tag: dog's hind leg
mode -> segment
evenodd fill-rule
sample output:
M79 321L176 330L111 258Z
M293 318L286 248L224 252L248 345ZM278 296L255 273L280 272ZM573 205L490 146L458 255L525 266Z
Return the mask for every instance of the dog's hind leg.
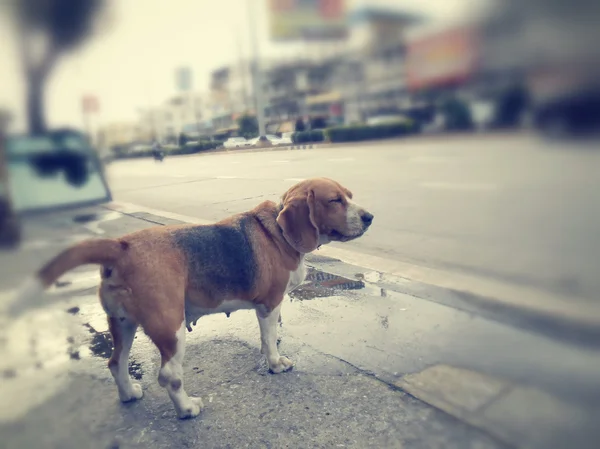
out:
M147 333L159 349L161 356L161 365L158 378L160 385L166 389L174 405L178 415L182 419L197 417L204 407L201 398L190 398L187 394L184 388L183 377L183 367L182 365L185 353L185 334L186 328L185 321L183 321L175 333L167 333L165 329L159 332L153 331Z
M108 319L109 328L112 336L114 349L108 364L110 370L115 380L118 390L121 402L128 402L142 398L143 392L140 384L132 382L128 370L128 363L130 351L138 325L128 318L124 317L115 317L109 316Z

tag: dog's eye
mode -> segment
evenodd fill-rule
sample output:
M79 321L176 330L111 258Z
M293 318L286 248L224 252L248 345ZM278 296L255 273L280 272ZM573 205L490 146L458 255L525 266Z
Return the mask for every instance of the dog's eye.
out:
M332 199L328 202L331 203L342 203L342 199L338 197L338 198Z

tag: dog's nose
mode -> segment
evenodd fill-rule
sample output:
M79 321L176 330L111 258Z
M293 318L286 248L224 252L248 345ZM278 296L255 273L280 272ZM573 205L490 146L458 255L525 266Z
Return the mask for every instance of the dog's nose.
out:
M374 217L371 213L367 212L365 212L361 217L362 220L365 225L367 226L371 225L372 222Z

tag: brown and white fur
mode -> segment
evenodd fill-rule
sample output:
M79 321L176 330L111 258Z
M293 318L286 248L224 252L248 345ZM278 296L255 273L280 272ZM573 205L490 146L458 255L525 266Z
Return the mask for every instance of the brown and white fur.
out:
M64 251L44 266L30 282L21 289L19 299L38 294L51 285L67 271L84 264L101 264L100 301L107 315L114 346L108 365L117 385L120 400L124 402L140 399L143 394L141 386L132 382L128 372L128 358L136 330L140 325L159 350L162 360L158 378L160 385L166 389L180 418L196 417L203 407L201 398L189 398L184 388L182 364L185 350L185 332L203 315L254 308L258 319L261 337L261 349L273 373L281 373L294 367L292 361L279 353L277 345L277 328L283 296L305 280L304 255L333 240L344 242L360 237L370 226L373 216L352 202L352 193L335 181L324 178L305 180L291 188L283 195L280 205L267 200L253 209L208 226L182 225L147 228L116 239L101 239L84 241Z

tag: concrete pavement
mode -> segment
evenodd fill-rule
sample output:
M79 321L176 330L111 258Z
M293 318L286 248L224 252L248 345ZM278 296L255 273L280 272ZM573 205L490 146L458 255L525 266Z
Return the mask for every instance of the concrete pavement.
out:
M0 434L5 447L91 448L234 447L338 447L485 448L516 447L533 448L594 447L599 436L595 420L599 410L600 361L597 351L562 344L460 310L381 286L381 273L324 257L318 252L308 259L312 268L306 282L284 306L281 350L298 364L293 372L277 376L268 374L258 350L258 327L253 313L240 311L227 318L223 316L204 317L189 335L184 377L190 393L201 395L208 406L198 420L178 422L167 395L156 382L157 352L140 331L134 345L130 373L142 382L146 396L138 403L125 406L118 404L114 384L105 364L111 350L104 317L93 293L98 271L87 268L66 276L38 305L17 317L2 315L2 332ZM149 225L175 223L174 218L128 209L125 214L107 210L91 222L76 224L61 216L47 228L36 225L26 231L31 238L19 256L1 260L3 267L12 260L12 281L25 271L18 261L33 267L70 241L95 235L118 235Z

